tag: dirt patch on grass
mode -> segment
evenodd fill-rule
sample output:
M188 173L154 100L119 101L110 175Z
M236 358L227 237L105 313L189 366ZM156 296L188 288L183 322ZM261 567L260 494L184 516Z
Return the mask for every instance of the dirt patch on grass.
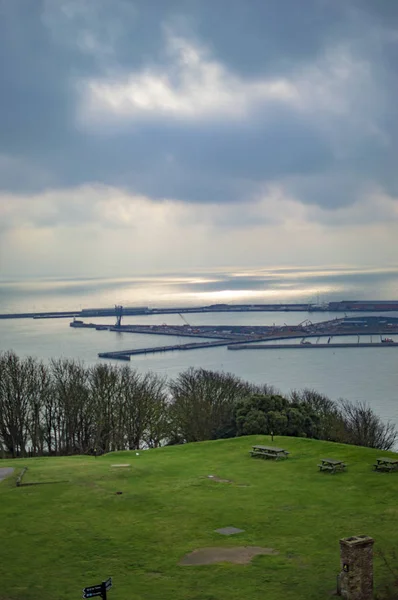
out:
M387 509L383 512L386 514L398 515L398 508L396 507L392 507Z
M266 548L254 546L245 546L243 547L212 547L197 549L183 557L179 563L179 564L184 566L189 565L206 565L224 562L229 562L235 564L246 564L250 563L253 557L257 555L275 555L279 553L271 548Z

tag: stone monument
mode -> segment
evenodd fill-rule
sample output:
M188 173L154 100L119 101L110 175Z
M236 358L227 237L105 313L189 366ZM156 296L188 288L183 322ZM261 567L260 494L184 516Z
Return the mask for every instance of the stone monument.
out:
M374 540L370 537L366 535L359 535L346 538L340 540L340 548L341 570L338 580L338 594L348 600L373 600L373 548Z

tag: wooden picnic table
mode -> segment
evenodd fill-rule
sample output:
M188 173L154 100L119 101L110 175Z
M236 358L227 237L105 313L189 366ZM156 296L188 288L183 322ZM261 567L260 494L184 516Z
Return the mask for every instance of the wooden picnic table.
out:
M268 459L272 459L277 460L281 458L288 458L289 452L284 449L280 448L266 446L260 445L254 445L250 453L252 457L258 457Z
M318 464L319 470L328 472L333 473L345 471L347 465L342 461L341 460L331 459L325 458L327 459L321 459L321 464Z
M389 472L396 470L398 470L398 459L394 459L389 457L384 457L376 459L376 463L377 464L373 465L374 470L378 471Z

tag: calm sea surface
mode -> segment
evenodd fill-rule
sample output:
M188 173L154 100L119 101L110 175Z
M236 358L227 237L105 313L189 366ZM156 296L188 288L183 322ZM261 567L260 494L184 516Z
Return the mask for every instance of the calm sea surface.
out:
M85 279L0 281L0 313L24 311L69 310L123 304L127 306L189 306L225 302L234 303L257 302L312 302L345 299L398 299L398 269L357 269L340 267L332 270L306 269L286 269L239 272L203 272L192 275L178 274L120 279ZM129 365L141 371L153 371L171 378L191 366L231 372L253 382L272 384L285 393L290 390L311 387L336 399L341 397L368 402L383 419L398 422L398 348L387 348L252 351L228 351L225 347L187 352L177 352L133 357ZM98 363L97 352L171 344L185 340L180 338L88 330L77 330L69 327L69 320L24 320L0 320L0 351L12 349L22 356L33 355L46 360L52 357L67 357L80 359L89 364ZM214 324L297 324L308 318L314 322L341 316L331 313L274 312L276 313L193 314L185 315L191 325ZM178 315L127 317L124 323L159 324L184 324ZM95 323L112 323L113 319L95 319Z

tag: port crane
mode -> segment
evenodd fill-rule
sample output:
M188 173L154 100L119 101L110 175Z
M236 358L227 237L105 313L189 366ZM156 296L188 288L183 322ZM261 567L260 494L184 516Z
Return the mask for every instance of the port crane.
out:
M190 324L189 323L181 313L178 313L178 314L185 324L186 325L190 327Z
M119 305L115 305L115 309L116 321L115 327L120 328L121 326L122 317L123 313L123 306Z
M302 326L303 328L314 325L313 324L312 321L308 320L310 319L306 319L304 320L298 324L298 327Z
M180 317L183 321L186 326L190 328L193 333L200 333L200 330L198 329L193 329L192 327L184 316L180 313L178 313Z

